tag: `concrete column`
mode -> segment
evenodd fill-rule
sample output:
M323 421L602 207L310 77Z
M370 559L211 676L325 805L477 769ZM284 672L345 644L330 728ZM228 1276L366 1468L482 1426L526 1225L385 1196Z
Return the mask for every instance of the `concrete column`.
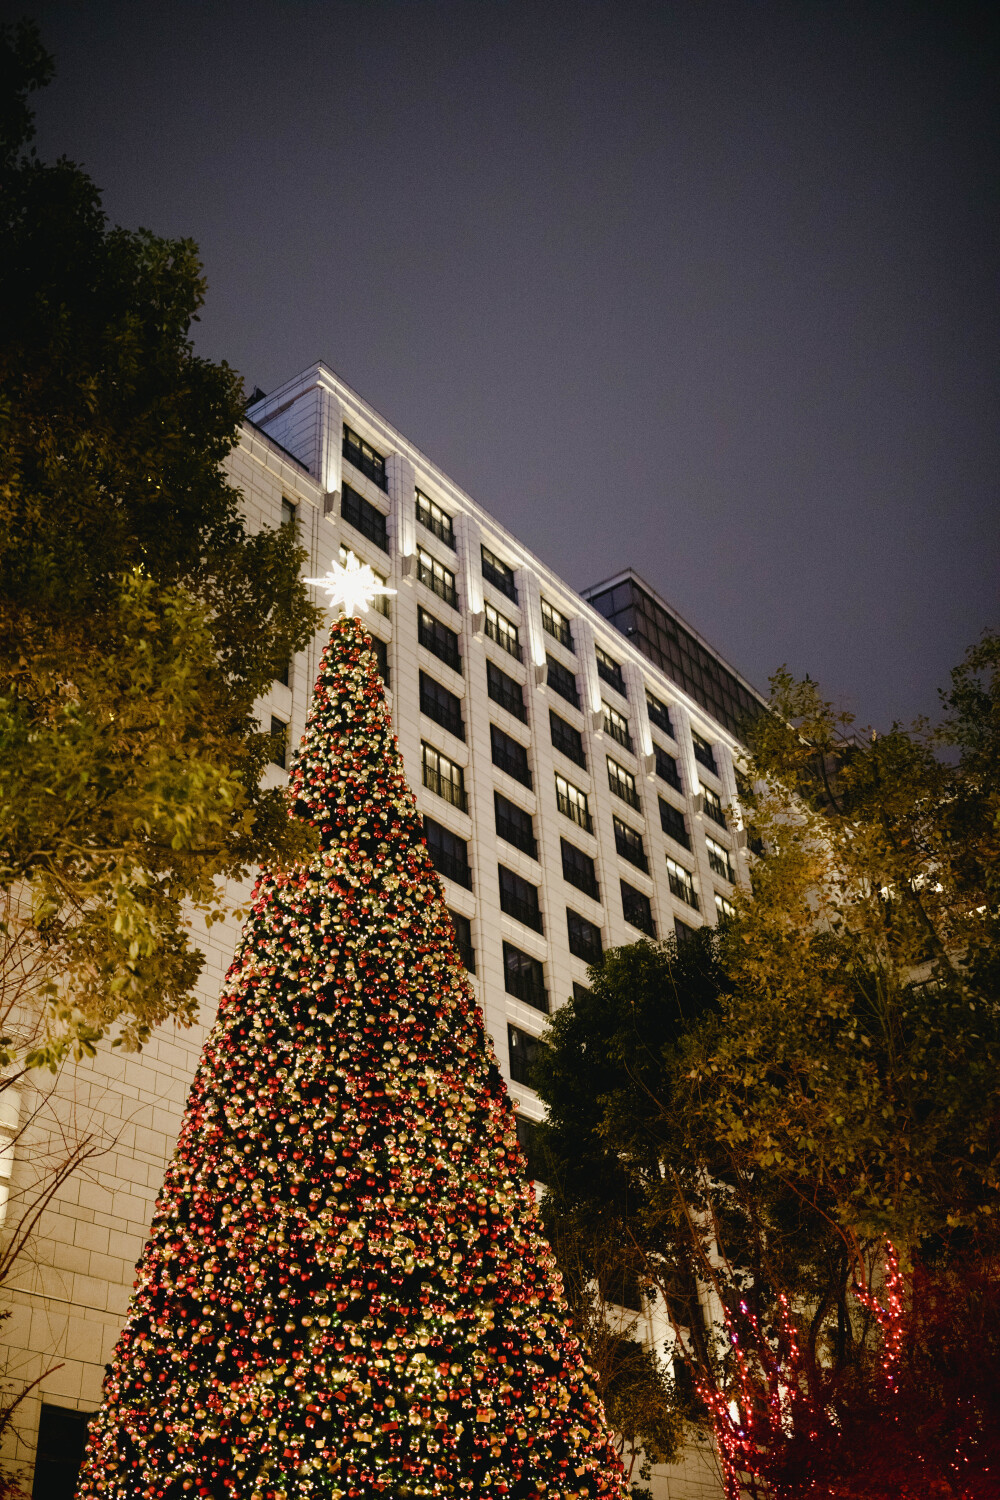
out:
M392 453L386 458L386 472L391 506L389 527L394 553L400 564L402 575L407 578L414 569L416 548L415 479L413 466L410 460L402 454Z

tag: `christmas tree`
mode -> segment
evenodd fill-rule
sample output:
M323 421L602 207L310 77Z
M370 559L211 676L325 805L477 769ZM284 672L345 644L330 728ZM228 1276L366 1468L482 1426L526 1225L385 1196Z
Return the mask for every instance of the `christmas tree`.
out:
M296 813L318 829L319 849L307 867L262 875L191 1093L85 1458L77 1500L296 1500L378 1496L560 1497L622 1496L621 1471L579 1342L572 1334L551 1252L540 1235L516 1137L513 1113L464 969L394 738L369 636L349 613L333 624L291 785Z

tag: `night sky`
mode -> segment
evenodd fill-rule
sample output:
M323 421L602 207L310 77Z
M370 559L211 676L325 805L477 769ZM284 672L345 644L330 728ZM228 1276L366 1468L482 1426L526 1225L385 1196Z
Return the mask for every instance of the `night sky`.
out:
M756 686L785 661L878 726L936 709L936 687L997 611L998 186L1000 167L995 6L687 1L669 4L398 0L242 0L242 4L58 0L28 5L57 59L57 80L38 101L40 154L80 160L101 187L112 220L198 241L210 286L196 345L268 390L321 357L572 585L583 587L630 563Z

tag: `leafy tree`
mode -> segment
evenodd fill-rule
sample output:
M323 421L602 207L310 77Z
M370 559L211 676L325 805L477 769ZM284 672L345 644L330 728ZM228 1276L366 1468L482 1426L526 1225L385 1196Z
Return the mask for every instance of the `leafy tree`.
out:
M790 1497L820 1483L829 1495L991 1494L996 1459L993 1349L1000 1341L997 1164L1000 1141L997 852L1000 827L1000 639L987 634L954 673L939 722L863 739L823 701L814 684L777 674L770 716L754 726L742 790L752 832L766 850L735 913L696 957L672 944L617 950L592 975L592 988L556 1016L536 1077L552 1120L543 1139L554 1160L549 1216L570 1226L604 1216L667 1309L703 1413L716 1429L731 1492Z
M186 906L219 916L223 878L243 876L259 859L286 860L303 846L302 830L288 820L282 794L259 788L270 747L254 716L254 703L319 623L298 576L304 554L287 527L250 534L221 465L237 439L243 404L241 380L230 368L196 357L189 336L205 287L194 244L109 226L92 180L65 158L46 166L33 153L30 95L48 81L53 68L31 23L0 29L0 627L0 885L9 897L7 934L30 950L48 1020L43 1037L29 1042L8 1026L0 1061L55 1065L69 1046L87 1050L117 1022L123 1043L137 1046L167 1016L190 1020L201 957L186 931Z

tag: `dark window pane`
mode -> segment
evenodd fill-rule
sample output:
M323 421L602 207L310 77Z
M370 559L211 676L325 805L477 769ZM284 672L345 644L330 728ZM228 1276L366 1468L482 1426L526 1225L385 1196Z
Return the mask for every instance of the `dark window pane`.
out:
M506 991L538 1010L548 1014L548 1003L544 980L543 966L540 961L522 952L504 940L502 944Z
M626 921L654 940L656 935L655 924L649 897L625 882L620 881L623 912Z
M487 660L487 678L488 694L491 699L524 723L527 719L522 687L517 681L504 672L494 663Z
M341 513L344 520L382 550L388 552L387 518L384 514L345 483L342 489L342 500Z
M549 715L552 746L585 769L586 765L586 756L582 736L579 731L550 709Z
M508 1022L508 1047L510 1076L516 1082L531 1086L531 1069L543 1045L540 1039Z
M419 644L457 671L462 671L458 635L420 606L418 608L418 636Z
M684 813L667 802L662 798L658 798L661 826L665 833L686 848L690 848L690 838Z
M459 913L449 909L449 913L455 930L456 945L463 964L466 970L474 974L476 970L476 964L475 953L472 942L472 929L470 919Z
M73 1410L42 1402L32 1494L34 1500L73 1500L87 1439L88 1424L94 1413Z
M547 668L547 685L578 709L580 705L575 675L548 654L546 658Z
M419 674L420 708L423 713L457 737L464 740L465 736L461 700L422 670Z
M602 953L601 929L573 910L567 908L567 922L569 946L571 953L590 964L594 964L600 961Z
M656 773L659 777L676 790L682 792L683 788L676 758L654 743L655 765Z
M533 785L526 748L506 734L496 726L491 724L491 747L493 764L529 788Z
M287 769L288 759L288 723L273 715L270 722L270 737L271 741L270 762L282 769Z
M650 721L670 737L675 739L675 734L670 716L669 709L658 699L651 695L647 695L647 708Z
M516 604L517 596L513 569L503 562L489 549L484 544L481 548L483 577Z
M533 831L533 820L531 814L518 807L496 790L494 796L496 830L499 836L533 858L537 858L537 847Z
M617 853L623 858L648 873L648 861L645 854L642 834L614 815L613 823Z
M440 873L469 889L473 886L466 842L426 815L423 820L424 835L433 864Z
M563 875L566 881L595 899L599 899L599 889L594 860L565 839L560 839Z
M345 424L343 432L342 454L357 469L382 489L387 491L387 484L384 458L379 454L363 439Z
M539 932L543 932L543 923L539 905L537 888L513 871L502 865L498 866L501 911Z

